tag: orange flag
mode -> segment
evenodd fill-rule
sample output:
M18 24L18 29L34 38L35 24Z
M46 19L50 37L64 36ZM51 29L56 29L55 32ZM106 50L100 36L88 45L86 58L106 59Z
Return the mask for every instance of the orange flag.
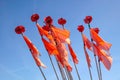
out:
M38 67L39 66L43 66L41 67L46 68L46 66L40 61L39 56L40 53L39 52L37 49L28 38L24 35L23 36L23 37L26 43L30 50L35 61Z
M98 47L98 46L93 43L93 46L95 54L96 54L102 63L103 63L107 70L110 70L112 64L112 60L111 56L108 55L104 52L106 51L104 51Z
M70 44L68 44L68 47L71 55L74 63L77 64L78 64L79 61L77 57Z
M46 40L42 37L42 42L43 42L46 49L49 53L51 55L58 55L58 52L56 47L51 43Z
M68 52L67 51L64 43L59 43L59 41L57 46L56 46L59 53L59 57L60 57L62 63L60 63L64 65L62 66L64 66L69 70L67 71L72 71L72 67L70 65L68 61Z
M60 41L64 43L70 43L70 40L68 39L70 36L70 32L67 30L59 29L61 28L52 27L52 31L54 32L55 36L57 36L57 39L58 37Z
M92 44L90 40L82 33L83 43L84 41L85 47L86 47L90 50L92 51Z
M44 30L38 23L36 25L38 29L40 35L42 36L43 35L47 37L49 39L53 38L52 37L48 32L49 31Z
M86 57L88 67L90 68L91 66L91 61L86 49L84 45L85 58Z
M100 48L105 50L108 51L109 51L109 50L112 45L112 44L109 43L103 40L94 30L94 29L91 28L90 31L92 39L93 39Z

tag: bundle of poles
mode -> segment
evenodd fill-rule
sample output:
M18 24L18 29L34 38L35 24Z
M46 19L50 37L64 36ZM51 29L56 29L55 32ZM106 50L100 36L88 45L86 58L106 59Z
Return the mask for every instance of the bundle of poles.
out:
M33 14L31 17L31 21L34 22L35 22L37 28L40 35L41 39L48 54L47 54L49 58L50 62L56 77L56 80L75 80L77 79L73 79L72 70L72 68L69 62L68 52L66 48L68 45L69 52L71 56L74 66L78 80L82 80L78 70L77 65L79 62L78 58L76 54L71 45L70 36L70 31L66 29L65 29L64 25L66 24L66 20L63 18L58 19L58 24L62 25L62 28L57 28L57 27L53 25L53 21L51 17L49 16L47 16L44 20L45 25L42 27L38 24L39 16L38 14ZM98 76L98 80L102 80L101 62L103 63L106 68L106 69L110 70L112 62L112 59L109 53L109 50L111 46L111 44L105 41L98 35L99 31L99 28L91 28L90 24L92 20L92 17L90 16L86 16L84 20L85 23L89 25L88 26L90 33L90 37L91 41L84 35L83 30L84 32L84 27L83 25L79 25L77 29L78 29L79 32L81 32L82 39L84 52L89 73L90 77L90 80L94 80L93 79L91 68L91 63L89 55L87 52L87 49L94 53L94 58L96 66ZM21 34L26 43L33 58L41 73L41 76L43 76L44 80L47 80L47 78L43 71L41 67L46 68L46 65L43 64L39 57L41 55L37 48L36 47L32 42L27 36L26 37L24 33L25 31L25 27L21 25L20 25L15 28L15 32L18 34ZM55 59L58 67L59 69L59 73L62 75L59 75L53 62L52 56L54 56Z

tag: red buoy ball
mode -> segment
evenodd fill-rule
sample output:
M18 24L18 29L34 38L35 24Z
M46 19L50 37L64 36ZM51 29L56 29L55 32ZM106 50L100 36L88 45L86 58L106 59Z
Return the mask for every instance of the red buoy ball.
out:
M39 15L37 14L33 14L31 17L31 21L33 22L37 22L38 18L39 20Z
M98 34L100 30L99 29L98 27L92 29Z
M52 25L53 21L54 20L50 17L52 16L47 16L47 18L46 16L44 20L45 24Z
M92 16L86 16L84 20L84 21L86 24L90 24L92 20Z
M17 34L21 34L25 32L25 30L24 26L20 25L21 26L17 26L15 29L15 31Z
M66 20L63 18L59 18L58 20L58 24L62 25L66 24Z
M84 26L83 25L79 25L77 29L79 32L83 32L84 30Z

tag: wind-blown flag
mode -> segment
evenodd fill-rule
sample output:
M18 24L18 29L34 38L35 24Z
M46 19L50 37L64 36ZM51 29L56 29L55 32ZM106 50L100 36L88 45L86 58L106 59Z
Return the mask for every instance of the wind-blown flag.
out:
M112 64L112 60L111 56L108 55L104 52L106 51L104 51L98 47L98 46L93 43L93 46L95 54L96 54L102 63L103 63L107 70L110 70Z
M42 37L42 42L43 42L46 49L49 53L51 55L58 55L59 54L56 47L51 43L46 40Z
M49 39L53 38L52 37L48 32L49 31L44 30L38 23L36 25L38 29L39 33L41 36L45 36Z
M85 58L86 57L88 67L90 68L91 66L91 61L86 49L84 45Z
M79 60L78 60L77 56L73 50L70 44L68 44L68 47L71 55L74 63L77 64L78 64Z
M57 37L62 43L66 43L70 44L70 39L69 41L70 33L69 31L64 29L65 30L52 26L54 27L50 27L52 28L52 32L53 30L56 37L57 35Z
M91 28L90 31L92 39L94 40L99 47L99 48L103 49L107 51L109 51L109 50L112 45L112 44L109 43L103 40L94 30L94 29Z
M87 47L91 52L92 50L92 44L90 40L82 33L83 42L84 44L84 48L85 56L87 61L88 67L91 67L91 61L86 49Z
M86 48L87 48L92 51L92 44L90 40L82 33L83 42L84 42Z
M40 67L46 68L46 67L41 61L39 58L40 53L39 52L37 49L32 43L29 39L30 38L27 38L24 34L23 37L26 43L29 48L34 59L37 65L38 66L42 66Z

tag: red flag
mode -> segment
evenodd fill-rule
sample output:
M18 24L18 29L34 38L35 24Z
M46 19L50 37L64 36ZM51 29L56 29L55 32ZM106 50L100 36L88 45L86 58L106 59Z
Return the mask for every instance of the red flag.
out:
M67 51L64 43L59 43L58 41L56 48L57 46L58 53L59 51L59 56L61 60L62 63L60 63L64 65L62 66L68 67L66 68L70 71L72 71L72 67L70 65L68 61L68 52Z
M35 61L37 65L37 66L41 66L45 68L47 67L40 61L39 56L40 53L39 52L37 49L27 37L23 35L23 37L26 43L30 50Z
M71 55L74 63L77 64L78 64L79 60L78 60L77 56L73 50L70 44L68 44L68 47Z
M82 36L85 46L86 47L90 50L92 51L92 44L90 40L82 33Z
M65 42L69 44L70 44L70 40L68 39L70 36L70 32L69 31L64 29L64 30L59 28L53 27L52 28L52 32L53 30L55 37L56 35L58 39L59 38L60 41L64 43Z
M57 49L54 45L43 38L42 37L42 42L43 42L46 49L49 53L51 55L58 55L58 53Z
M106 68L106 69L110 70L112 63L112 58L108 55L101 49L96 45L93 43L93 46L95 54L97 55L100 60L104 65Z
M44 35L45 36L49 39L51 39L53 37L48 33L49 32L44 29L37 23L36 25L38 29L40 35Z
M91 61L86 49L84 45L85 58L86 57L88 67L90 68L91 66Z
M94 30L95 29L90 29L91 36L92 38L100 48L105 50L108 51L109 51L109 50L112 45L112 44L109 43L103 40Z

